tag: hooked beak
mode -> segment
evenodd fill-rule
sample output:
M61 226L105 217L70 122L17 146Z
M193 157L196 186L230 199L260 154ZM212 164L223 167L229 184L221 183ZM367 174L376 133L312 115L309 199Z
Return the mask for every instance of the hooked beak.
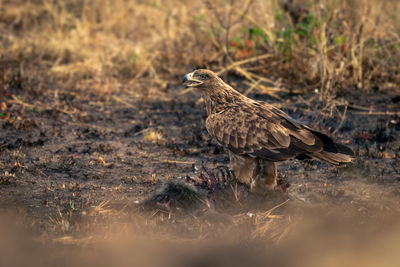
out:
M186 88L188 87L192 87L200 85L203 82L199 80L198 80L193 77L193 72L191 73L186 74L183 78L183 83L184 83Z

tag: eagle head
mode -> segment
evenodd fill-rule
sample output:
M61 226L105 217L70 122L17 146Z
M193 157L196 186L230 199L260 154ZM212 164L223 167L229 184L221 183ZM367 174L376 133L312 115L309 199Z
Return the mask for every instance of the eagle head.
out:
M197 87L204 88L212 86L215 83L220 79L215 73L209 70L203 69L199 69L185 75L183 79L183 83L184 83L186 87Z

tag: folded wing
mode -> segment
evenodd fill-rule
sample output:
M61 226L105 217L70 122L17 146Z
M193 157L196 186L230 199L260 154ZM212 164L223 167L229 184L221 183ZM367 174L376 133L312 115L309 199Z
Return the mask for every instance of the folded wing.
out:
M233 105L221 112L211 115L207 118L206 125L208 131L210 135L214 136L221 145L226 147L234 153L254 157L261 158L271 161L282 161L300 155L305 155L318 158L333 164L337 165L351 161L351 157L346 155L353 152L346 147L335 143L327 136L321 133L312 130L292 119L288 115L268 104L261 104L257 102L247 103Z

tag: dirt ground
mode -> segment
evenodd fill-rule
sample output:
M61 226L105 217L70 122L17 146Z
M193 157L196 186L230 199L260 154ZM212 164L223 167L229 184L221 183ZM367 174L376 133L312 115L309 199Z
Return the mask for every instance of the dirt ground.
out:
M143 223L154 232L157 224L165 225L159 231L180 238L204 236L212 237L216 232L234 231L237 238L243 242L256 233L258 240L272 242L275 246L277 240L290 238L287 230L298 224L297 218L316 218L328 216L323 225L339 212L349 225L370 225L363 230L370 233L379 228L382 219L395 217L389 222L397 221L400 209L400 117L395 114L380 114L376 111L399 112L399 95L392 91L370 93L360 96L348 94L336 97L336 104L328 107L318 100L318 95L314 93L303 95L280 93L278 98L251 92L250 97L276 104L294 117L350 146L358 157L350 166L340 168L317 161L304 162L293 160L279 163L278 171L281 178L290 184L288 197L256 198L229 178L227 152L208 136L204 123L205 113L201 96L198 92L182 93L183 89L178 80L158 95L125 90L106 101L98 99L91 101L72 91L47 91L22 97L18 88L4 92L3 102L9 112L0 121L0 209L7 218L15 218L17 226L29 231L29 242L72 248L59 253L65 258L79 248L83 237L96 236L93 231L100 228L101 235L112 228L116 219L122 217L130 223L136 222L135 216L147 222L155 219L155 224ZM193 188L193 181L222 177L229 181L221 186L203 186L195 182L197 200L174 195L165 196L155 195L167 184L192 184L187 188ZM142 215L140 204L152 195L156 208L151 208L150 215ZM240 77L228 77L242 92L247 89L240 86ZM329 229L342 229L339 222L339 226L323 226L324 233L332 234ZM273 259L282 259L277 256L265 261L264 257L256 258L260 266ZM231 256L237 248L223 246ZM57 105L46 106L47 101L55 101ZM242 220L250 224L243 227ZM175 198L172 206L169 198Z

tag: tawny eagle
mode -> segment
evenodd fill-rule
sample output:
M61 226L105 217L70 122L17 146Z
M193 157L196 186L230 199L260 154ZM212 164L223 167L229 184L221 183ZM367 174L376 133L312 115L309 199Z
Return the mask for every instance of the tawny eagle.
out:
M316 131L298 122L279 109L267 103L253 100L241 94L226 83L211 70L199 69L184 76L184 84L189 87L197 88L203 93L207 114L206 127L210 135L216 138L217 142L229 150L230 164L230 169L233 170L238 181L248 185L253 192L264 194L275 187L277 174L275 162L282 161L295 157L312 157L336 165L341 165L351 162L354 154L350 148L335 142L325 134Z

